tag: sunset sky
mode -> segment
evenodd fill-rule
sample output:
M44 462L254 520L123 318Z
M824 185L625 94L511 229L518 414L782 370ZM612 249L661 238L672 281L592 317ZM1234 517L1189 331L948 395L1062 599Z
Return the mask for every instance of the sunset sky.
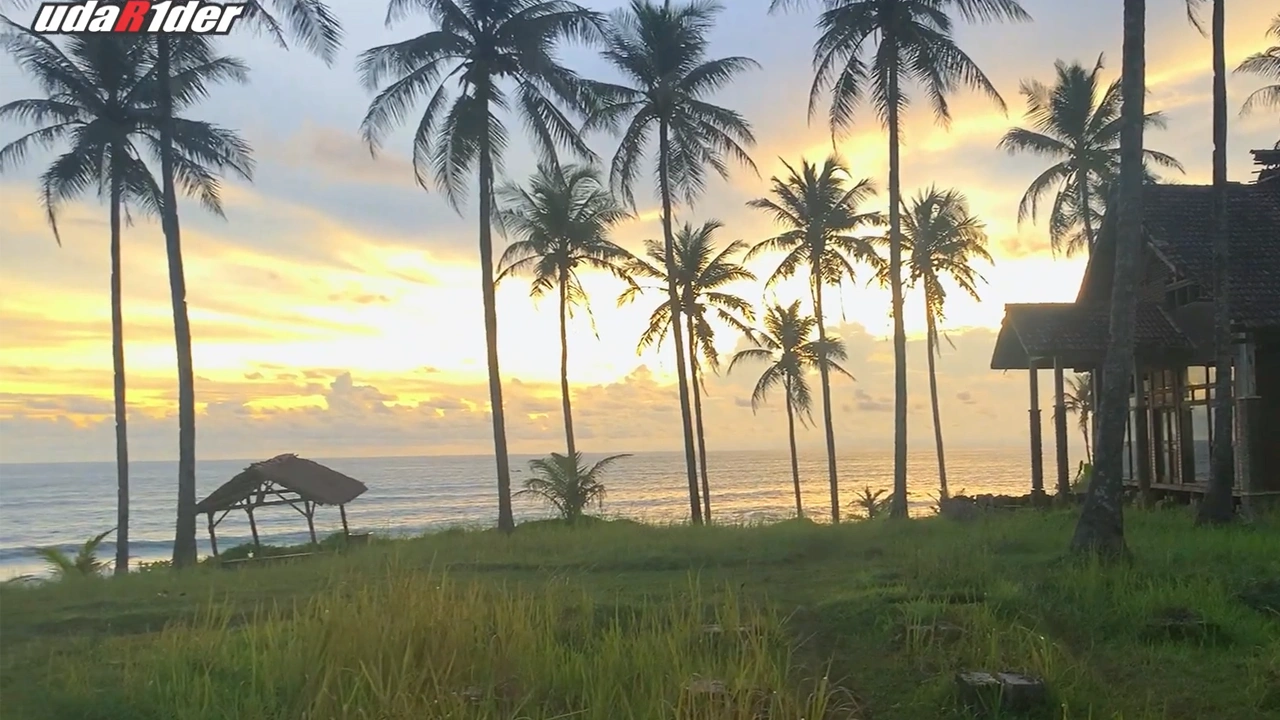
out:
M356 132L369 99L353 72L357 52L428 29L421 16L387 29L369 2L334 1L346 29L346 46L332 69L304 52L287 53L248 33L225 40L226 51L252 66L251 85L222 88L191 114L239 129L256 150L256 181L225 185L226 220L211 217L189 202L182 205L183 239L197 379L199 458L249 458L289 451L328 457L491 452L474 198L459 215L413 180L407 131L398 132L372 160ZM1016 223L1017 200L1047 160L997 151L999 136L1022 119L1021 78L1051 79L1056 58L1091 63L1105 53L1108 82L1119 72L1121 7L1117 0L1025 0L1034 25L960 28L958 41L990 76L1010 107L1008 115L970 92L954 97L954 125L938 128L921 100L907 115L902 155L904 188L911 194L931 183L962 190L989 230L994 258L980 304L952 294L938 378L945 435L956 446L1002 446L1026 442L1026 375L987 369L1004 302L1072 300L1084 263L1051 256L1045 226ZM7 461L96 460L113 457L107 211L91 199L65 208L63 247L57 247L38 206L34 180L49 158L37 156L0 181L0 459ZM822 159L832 148L826 128L805 119L815 9L768 17L766 0L736 0L723 15L711 52L754 57L763 66L720 94L715 102L741 111L755 126L760 177L738 169L727 183L714 179L696 207L678 209L678 221L722 220L720 242L760 240L772 233L768 218L743 204L763 194L781 159ZM615 309L619 283L608 276L587 276L596 326L580 315L569 330L578 444L587 451L677 449L681 438L669 344L637 355L635 343L658 296ZM175 359L163 238L156 222L140 217L125 232L125 306L131 442L136 459L176 458ZM1166 113L1170 128L1149 133L1148 146L1177 156L1188 170L1174 182L1208 182L1210 158L1210 44L1187 23L1181 0L1148 4L1148 108ZM499 288L499 339L513 452L545 452L562 448L555 304L529 301L527 281L515 280ZM847 341L854 381L833 384L838 446L848 449L889 448L892 435L892 364L887 292L865 289L863 280L830 294L828 325ZM785 421L779 396L754 416L748 402L758 367L710 379L706 408L708 444L713 449L786 447ZM1248 149L1272 146L1280 135L1275 113L1237 117L1239 103L1261 80L1233 74L1230 79L1230 177L1251 180ZM912 447L931 445L920 302L908 299ZM1274 0L1231 2L1227 24L1227 66L1264 47ZM883 191L887 165L887 137L869 112L837 148L857 176L874 178ZM617 230L616 240L631 250L661 233L655 200L644 191L636 220ZM0 102L33 95L34 88L7 58L0 60ZM509 179L524 180L535 162L525 142L514 138L506 164ZM575 47L564 58L586 77L611 76L593 52ZM786 302L806 295L804 283L791 283L768 296ZM716 344L728 356L741 340L725 328ZM611 159L616 140L600 135L591 145ZM737 291L754 302L764 298L762 285L743 284ZM0 124L0 145L17 137L24 128ZM778 260L767 257L749 266L763 278ZM799 441L817 447L822 434L809 429ZM588 5L608 11L622 0L596 0Z

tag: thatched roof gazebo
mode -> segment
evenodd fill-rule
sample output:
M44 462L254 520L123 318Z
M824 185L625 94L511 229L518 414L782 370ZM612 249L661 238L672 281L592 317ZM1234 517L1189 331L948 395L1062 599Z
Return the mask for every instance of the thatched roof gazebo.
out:
M306 518L312 544L317 542L314 521L316 507L320 505L337 506L340 511L344 535L350 535L344 506L365 492L368 488L361 482L318 463L290 454L283 454L270 459L252 464L214 491L196 506L197 513L207 515L212 554L217 558L216 526L233 510L244 510L248 517L255 547L260 545L254 513L257 508L288 504Z

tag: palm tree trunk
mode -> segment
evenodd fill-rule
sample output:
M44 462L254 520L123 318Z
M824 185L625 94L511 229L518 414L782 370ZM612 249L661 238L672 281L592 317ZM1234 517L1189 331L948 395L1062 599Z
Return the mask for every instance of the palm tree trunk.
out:
M497 337L496 295L491 224L494 177L494 170L488 128L489 117L488 86L481 86L477 91L483 93L485 127L479 134L479 239L482 274L482 290L488 374L498 488L498 529L504 533L511 533L515 527L513 515L509 460L505 429L505 422Z
M887 122L889 133L889 169L888 192L890 233L889 264L893 326L895 392L894 397L894 479L891 517L908 518L907 477L907 409L906 342L903 312L901 208L898 96L900 92L897 66L891 66L888 71L888 105ZM882 43L894 43L893 37L884 37Z
M197 560L196 530L195 421L194 379L191 333L186 300L186 293L175 185L170 58L170 36L160 32L157 36L158 49L157 72L160 83L159 111L160 115L160 144L163 203L161 218L166 247L174 326L178 377L179 455L177 516L172 561L175 570L194 565Z
M804 516L798 467L798 459L795 435L794 413L791 395L791 382L788 378L784 383L784 388L786 395L786 401L791 467L794 489L797 517L803 520Z
M934 431L938 465L940 488L940 497L943 501L949 498L942 430L941 425L935 366L935 354L937 347L937 337L936 324L933 311L926 298L928 370Z
M693 319L691 315L686 314L689 348L689 355L695 428L704 520L707 524L711 522L711 510L705 444L705 439L702 412L699 367L697 359L696 337Z
M812 278L815 310L818 326L819 342L824 352L819 364L826 446L830 493L832 522L837 525L840 520L840 511L837 468L830 394L829 369L825 352L827 342L822 304L821 279L815 274Z
M1077 172L1078 199L1080 204L1086 242L1086 251L1091 255L1095 242L1095 236L1092 224L1090 209L1090 195L1087 183L1089 174L1081 167Z
M559 312L561 355L561 382L562 402L568 457L576 459L576 452L571 409L570 388L568 374L567 310L568 306L567 287L569 278L567 273L563 268L560 273L559 294Z
M691 507L691 521L695 524L702 524L703 520L699 492L696 460L685 359L683 332L680 320L681 311L679 289L677 284L670 181L669 174L669 137L667 123L664 118L659 124L659 180L662 205L662 217L669 300L671 308L671 323L676 355L677 380L684 442L687 475Z
M122 308L121 227L121 209L123 189L122 170L114 149L112 155L110 201L111 309L117 477L117 513L115 575L127 575L129 566L129 466L128 455L126 387Z
M1090 443L1090 437L1087 425L1080 428L1083 436L1086 452L1086 459L1092 466L1093 462L1093 455Z
M1142 248L1141 230L1143 207L1143 138L1145 87L1145 0L1124 0L1122 80L1120 196L1116 255L1110 314L1110 338L1102 370L1099 406L1094 469L1084 504L1071 543L1073 552L1109 557L1126 556L1122 507L1124 440L1126 420L1129 410L1129 383L1133 370L1136 305L1135 281Z
M1229 298L1229 220L1227 197L1227 103L1225 77L1225 49L1224 44L1225 0L1214 0L1212 15L1213 75L1213 201L1214 238L1213 242L1214 314L1217 374L1215 379L1214 416L1214 443L1209 484L1196 518L1197 524L1228 524L1234 517L1233 485L1234 479L1232 436L1233 401L1234 395L1229 369L1232 365L1231 320Z

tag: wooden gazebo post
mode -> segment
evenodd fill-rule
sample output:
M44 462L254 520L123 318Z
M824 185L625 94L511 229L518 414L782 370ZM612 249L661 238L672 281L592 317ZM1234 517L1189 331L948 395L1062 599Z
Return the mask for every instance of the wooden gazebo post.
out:
M1032 497L1038 499L1044 495L1042 437L1041 414L1039 403L1038 370L1038 358L1028 358L1030 393L1030 406L1029 415L1032 485Z
M216 525L214 518L214 511L207 512L208 529L212 554L215 559L219 556L215 529Z
M315 531L314 520L315 503L311 501L304 501L304 514L307 520L310 539L312 545L318 545Z
M260 545L259 536L254 515L252 504L247 504L245 509L249 520L253 541L256 549L260 549Z
M345 504L340 504L339 507L341 518L344 536L349 539L350 535L347 517L345 510Z
M1057 472L1057 492L1060 497L1064 498L1070 494L1069 461L1067 441L1067 424L1065 400L1065 382L1063 365L1059 356L1054 356L1054 425Z

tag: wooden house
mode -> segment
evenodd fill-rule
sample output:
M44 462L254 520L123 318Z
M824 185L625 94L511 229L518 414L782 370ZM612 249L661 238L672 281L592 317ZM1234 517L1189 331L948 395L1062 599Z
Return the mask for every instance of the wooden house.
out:
M1126 440L1126 481L1161 493L1202 494L1207 485L1213 429L1211 401L1216 374L1213 317L1212 186L1151 184L1144 189L1142 257L1139 265L1135 363ZM1280 175L1264 172L1277 151L1254 151L1255 160L1264 169L1257 182L1229 184L1229 302L1233 343L1234 433L1234 481L1236 497L1280 496ZM1115 229L1112 212L1103 225L1074 303L1008 304L991 363L993 370L1030 369L1029 427L1033 493L1044 493L1041 414L1038 385L1040 368L1053 370L1054 396L1053 428L1058 490L1068 488L1067 420L1063 405L1063 370L1100 372L1109 335L1109 304L1114 273Z

